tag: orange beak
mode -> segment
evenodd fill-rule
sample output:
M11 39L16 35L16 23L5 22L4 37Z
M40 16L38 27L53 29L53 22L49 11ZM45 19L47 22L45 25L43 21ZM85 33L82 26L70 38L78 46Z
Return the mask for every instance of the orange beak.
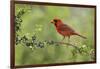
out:
M51 19L51 23L54 23L53 19L52 21Z

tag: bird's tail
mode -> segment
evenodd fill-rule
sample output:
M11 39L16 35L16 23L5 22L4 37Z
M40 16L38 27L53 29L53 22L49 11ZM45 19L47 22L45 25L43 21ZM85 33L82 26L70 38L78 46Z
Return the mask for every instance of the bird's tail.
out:
M86 37L76 33L75 34L85 39L88 39Z

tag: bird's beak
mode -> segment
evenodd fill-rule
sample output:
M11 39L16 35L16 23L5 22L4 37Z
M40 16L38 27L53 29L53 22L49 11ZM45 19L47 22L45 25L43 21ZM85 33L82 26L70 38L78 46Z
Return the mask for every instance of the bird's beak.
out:
M51 19L51 23L54 23L53 19L52 21Z

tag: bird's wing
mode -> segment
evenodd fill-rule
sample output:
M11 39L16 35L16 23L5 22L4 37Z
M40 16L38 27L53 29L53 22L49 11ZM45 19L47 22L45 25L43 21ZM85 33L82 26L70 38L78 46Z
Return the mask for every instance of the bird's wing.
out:
M63 24L59 26L58 30L63 31L67 31L74 32L74 30L72 28L65 24Z

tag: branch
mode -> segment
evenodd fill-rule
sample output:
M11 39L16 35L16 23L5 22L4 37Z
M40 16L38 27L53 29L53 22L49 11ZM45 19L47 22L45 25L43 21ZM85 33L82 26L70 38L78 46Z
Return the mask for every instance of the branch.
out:
M73 47L78 50L79 53L81 53L80 49L76 46L72 44L68 43L60 42L55 42L53 43L63 44Z

